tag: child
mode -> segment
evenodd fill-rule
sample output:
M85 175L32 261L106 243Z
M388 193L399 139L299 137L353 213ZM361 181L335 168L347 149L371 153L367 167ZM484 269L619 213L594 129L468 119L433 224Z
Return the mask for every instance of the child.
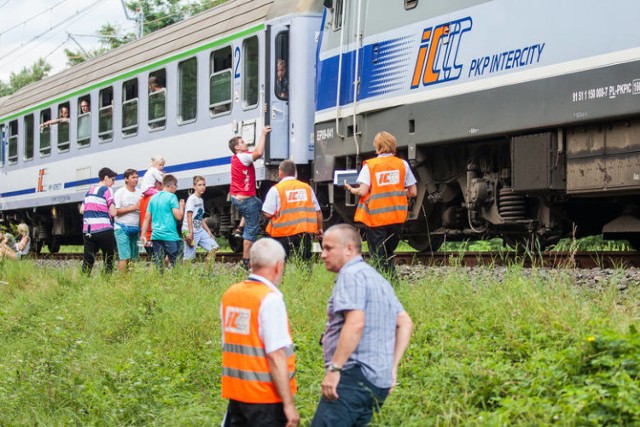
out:
M157 155L152 157L150 166L143 176L140 188L144 196L151 196L159 192L159 188L162 188L162 182L164 174L162 171L166 162L162 156Z
M194 193L190 195L186 203L185 208L186 219L183 223L182 228L182 233L185 239L184 254L184 259L188 261L193 259L196 253L197 247L200 246L208 252L206 259L205 259L208 264L219 248L219 247L206 223L203 219L204 209L204 203L202 196L206 190L206 183L204 177L200 176L194 176L193 181L193 187Z

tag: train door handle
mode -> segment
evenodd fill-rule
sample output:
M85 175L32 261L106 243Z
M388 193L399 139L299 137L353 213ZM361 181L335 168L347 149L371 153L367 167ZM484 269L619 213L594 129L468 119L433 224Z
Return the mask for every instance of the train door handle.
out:
M283 113L283 111L279 109L275 106L272 106L272 118L275 119L277 113Z

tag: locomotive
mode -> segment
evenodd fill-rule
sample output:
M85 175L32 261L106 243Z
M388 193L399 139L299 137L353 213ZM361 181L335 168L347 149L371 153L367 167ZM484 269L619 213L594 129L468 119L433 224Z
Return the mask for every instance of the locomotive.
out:
M373 156L372 137L382 129L397 136L399 155L409 161L418 181L418 197L411 199L402 237L417 250L436 250L444 241L498 237L510 244L546 247L564 237L600 234L609 239L628 239L635 248L640 247L640 34L636 29L640 5L630 0L522 3L514 0L396 1L350 0L233 0L29 86L0 101L0 225L25 221L33 227L35 247L46 244L55 252L61 244L81 241L81 218L76 208L103 165L120 172L132 167L143 173L152 155L161 154L168 160L164 171L177 175L182 191L189 189L192 175L204 175L209 186L205 195L209 225L218 234L229 235L239 219L228 203L230 153L226 141L239 134L251 145L264 125L272 125L264 159L255 166L261 194L277 179L277 165L285 158L297 163L300 177L312 181L328 222L351 222L357 201L335 180L341 171L359 171L364 159ZM276 82L278 65L286 64L289 90L283 95ZM41 129L42 124L56 117L63 106L69 110L69 119ZM151 92L146 85L150 77L162 81L163 90ZM81 101L89 101L92 110L84 114L79 107Z

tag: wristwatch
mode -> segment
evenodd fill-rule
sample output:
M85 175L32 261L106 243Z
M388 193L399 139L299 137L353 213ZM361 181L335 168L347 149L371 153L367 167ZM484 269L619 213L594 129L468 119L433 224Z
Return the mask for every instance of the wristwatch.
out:
M328 369L329 372L340 372L342 371L342 367L338 366L332 362L329 366Z

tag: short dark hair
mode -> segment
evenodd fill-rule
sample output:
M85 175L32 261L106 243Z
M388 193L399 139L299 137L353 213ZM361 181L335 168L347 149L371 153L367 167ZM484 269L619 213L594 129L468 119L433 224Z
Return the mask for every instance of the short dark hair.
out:
M177 180L175 176L171 174L168 174L164 176L162 182L164 187L167 187L175 184L176 186L177 184Z
M282 161L280 165L279 164L279 169L283 174L286 177L295 177L296 173L296 167L295 163L291 160L287 159L287 160Z
M117 173L107 167L104 167L99 170L98 176L101 181L106 177L115 178L117 175Z
M133 175L138 175L138 171L130 168L125 170L123 175L125 179L128 178Z
M236 153L235 149L237 145L238 145L242 138L241 136L233 136L229 141L229 147L233 154L234 153L235 154Z

